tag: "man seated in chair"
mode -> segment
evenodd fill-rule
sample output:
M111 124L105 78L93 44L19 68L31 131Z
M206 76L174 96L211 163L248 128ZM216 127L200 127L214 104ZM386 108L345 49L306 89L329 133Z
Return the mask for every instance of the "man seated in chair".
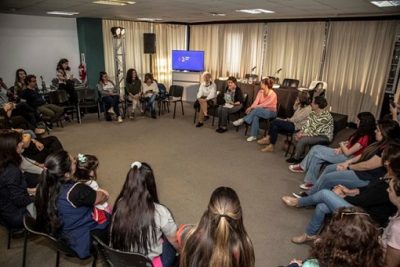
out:
M295 134L295 139L297 142L296 147L296 151L294 157L286 160L288 163L292 163L294 164L299 163L307 146L310 146L318 144L328 143L332 141L333 137L334 125L333 118L329 111L325 109L328 105L326 99L321 96L316 96L311 104L312 111L309 116L307 121L300 131Z
M205 119L208 119L208 108L211 103L216 96L216 87L215 83L212 82L212 78L210 73L208 72L204 72L202 76L204 82L200 85L199 90L197 94L197 102L199 109L196 127L202 127Z
M155 107L157 94L159 93L159 89L151 73L146 73L145 76L143 86L143 99L145 107L144 113L147 110L149 110L152 118L156 119L156 112Z
M33 108L38 112L42 114L50 119L51 122L61 117L64 113L64 108L53 104L48 104L44 98L37 91L37 81L35 75L27 75L26 80L27 88L22 91L21 98L25 100L27 104Z

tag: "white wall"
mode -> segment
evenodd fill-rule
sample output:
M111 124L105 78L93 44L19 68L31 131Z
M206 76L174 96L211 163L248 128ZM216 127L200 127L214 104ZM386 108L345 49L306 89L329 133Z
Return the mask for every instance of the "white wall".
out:
M68 58L73 75L78 79L79 49L76 22L75 18L59 18L35 16L0 14L0 77L2 77L8 87L14 86L15 72L18 68L22 68L26 70L28 74L35 74L40 84L39 76L42 75L48 87L51 81L56 75L56 66L60 58Z

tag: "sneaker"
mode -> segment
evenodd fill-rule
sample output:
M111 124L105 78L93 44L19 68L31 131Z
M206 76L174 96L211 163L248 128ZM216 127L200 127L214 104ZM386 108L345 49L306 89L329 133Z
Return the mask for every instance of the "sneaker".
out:
M199 122L199 123L196 124L197 129L198 128L203 126L204 124Z
M216 132L221 133L223 133L227 131L227 129L225 128L220 128L216 129Z
M260 150L263 152L273 152L274 150L274 145L270 144L266 146L266 147Z
M304 233L304 234L292 238L291 241L296 244L303 244L303 243L315 241L317 238L317 236L316 235L310 236Z
M287 163L296 164L300 163L301 161L292 157L286 160Z
M293 165L289 165L289 170L295 173L302 173L305 171L301 168L300 164L291 164Z
M251 136L247 138L247 142L251 142L257 140L257 138L253 136Z
M314 185L310 183L304 183L299 186L299 187L304 190L310 190Z
M298 193L293 192L292 194L295 198L299 198L298 199L303 197L307 197L308 195L306 192L302 191Z
M243 124L244 123L244 119L242 118L241 118L237 120L232 123L234 126L239 126Z
M112 107L108 109L107 112L114 115L115 113Z
M122 117L120 116L119 115L117 119L118 123L122 123L123 121Z
M282 201L288 206L293 207L297 207L298 203L298 199L294 197L290 196L284 196L283 198L282 196Z
M268 145L270 144L269 137L264 137L260 139L257 141L258 144L263 145Z

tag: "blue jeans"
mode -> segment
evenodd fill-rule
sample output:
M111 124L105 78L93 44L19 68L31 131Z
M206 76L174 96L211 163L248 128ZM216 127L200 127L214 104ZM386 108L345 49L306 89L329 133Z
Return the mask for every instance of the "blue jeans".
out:
M336 171L337 164L332 164L327 166L308 194L310 195L314 194L323 189L330 189L335 186L340 184L350 189L362 187L369 185L369 181L359 179L354 170L350 170L340 171Z
M117 116L120 116L119 102L120 98L119 95L111 95L107 96L103 96L102 99L102 100L104 104L106 112L107 111L112 107L114 111Z
M158 95L154 94L149 97L145 97L144 99L145 103L145 110L147 110L148 109L151 113L152 115L155 114L155 104L156 96Z
M316 193L307 197L303 197L299 199L299 206L302 207L316 205L316 208L312 217L306 229L306 234L310 236L316 235L324 222L325 216L332 213L337 209L341 207L351 207L352 205L342 198L337 195L333 192L326 189L324 189Z
M176 258L176 252L175 248L171 245L167 239L165 238L163 243L162 254L160 255L163 266L164 267L171 267L175 266Z
M277 113L273 111L263 108L254 108L249 114L244 117L244 121L248 124L251 124L251 131L250 135L255 137L258 135L259 125L259 119L261 118L266 119L275 118L277 115Z
M341 163L347 160L348 158L346 155L342 154L337 155L332 148L326 146L320 145L314 145L310 150L306 156L300 164L301 168L307 172L304 179L305 182L315 184L317 180L320 169L323 163L327 162L331 164Z
M272 121L269 129L268 134L270 137L270 143L274 145L276 143L278 136L279 133L293 133L297 130L295 130L295 126L292 122L279 119L276 119Z

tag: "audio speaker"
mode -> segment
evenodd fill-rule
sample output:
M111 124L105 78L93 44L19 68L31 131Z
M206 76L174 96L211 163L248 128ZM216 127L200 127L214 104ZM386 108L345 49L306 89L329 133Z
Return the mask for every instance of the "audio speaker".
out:
M144 53L147 54L152 54L156 53L156 48L155 44L156 40L156 35L153 33L144 33Z

